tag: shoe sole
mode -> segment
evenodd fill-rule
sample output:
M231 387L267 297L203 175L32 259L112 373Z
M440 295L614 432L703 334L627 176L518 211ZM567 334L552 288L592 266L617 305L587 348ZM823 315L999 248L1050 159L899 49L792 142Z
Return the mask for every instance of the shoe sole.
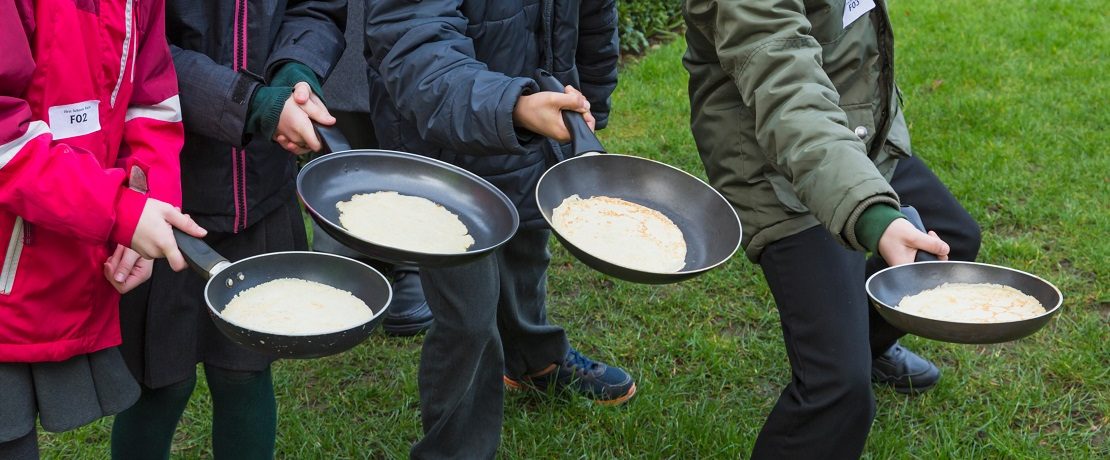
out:
M618 398L606 400L594 399L590 400L596 404L606 406L615 406L624 404L636 394L637 390L636 384L634 382L626 393ZM522 391L530 389L537 389L514 380L506 376L503 376L504 385L511 391Z
M933 382L927 385L915 386L900 386L887 380L891 378L880 372L879 375L872 374L872 383L876 385L888 387L900 394L914 396L919 395L928 391L935 387L939 382L941 378L940 373Z
M434 318L420 323L413 323L401 325L393 325L383 324L382 328L385 334L394 337L404 337L417 335L427 330L431 326L434 321Z
M936 386L937 382L931 384L926 386L902 387L886 384L884 384L889 386L897 393L901 394L914 396L922 394L928 391Z

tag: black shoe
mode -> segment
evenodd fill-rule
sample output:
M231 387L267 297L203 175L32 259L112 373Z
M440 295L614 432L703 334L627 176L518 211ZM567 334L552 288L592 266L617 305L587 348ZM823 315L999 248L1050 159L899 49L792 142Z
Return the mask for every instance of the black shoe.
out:
M591 359L571 348L562 362L549 371L539 375L515 379L505 375L503 379L506 386L514 390L532 388L543 391L551 387L573 391L591 399L596 403L604 405L618 405L627 401L636 394L636 386L631 376L623 370Z
M433 321L433 315L425 299L418 270L413 267L397 267L392 271L393 277L393 298L382 324L385 333L392 336L410 336L418 334L429 328Z
M939 381L940 371L935 365L902 346L897 342L872 362L872 382L891 386L896 392L904 394L920 394L932 388Z

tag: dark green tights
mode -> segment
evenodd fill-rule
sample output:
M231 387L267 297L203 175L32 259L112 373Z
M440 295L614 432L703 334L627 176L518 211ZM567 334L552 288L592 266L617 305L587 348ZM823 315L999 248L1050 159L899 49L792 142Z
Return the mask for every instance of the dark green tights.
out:
M212 445L215 459L273 459L276 434L276 405L270 369L258 372L232 371L205 365L205 375L213 400ZM182 382L158 389L142 388L142 396L133 406L115 417L111 438L112 458L116 460L168 459L174 432L196 384L196 376Z

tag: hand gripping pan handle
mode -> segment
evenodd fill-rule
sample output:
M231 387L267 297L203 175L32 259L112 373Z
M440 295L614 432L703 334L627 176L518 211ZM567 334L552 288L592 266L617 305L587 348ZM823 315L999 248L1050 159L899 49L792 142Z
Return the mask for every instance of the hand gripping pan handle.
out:
M590 153L606 153L606 151L594 133L589 127L581 113L563 109L562 116L572 139L572 148L574 156ZM536 69L535 78L541 90L560 93L565 93L564 85L549 72L542 69Z
M191 236L174 227L173 232L178 248L182 253L189 265L206 279L214 276L231 264L227 259L222 256L202 240Z
M927 233L925 227L918 211L912 206L902 206L901 211L916 228L924 233ZM932 254L922 250L918 250L915 258L915 262L930 261L937 261L940 259Z
M321 143L322 147L320 153L329 153L352 150L352 148L349 142L336 125L326 126L313 122L313 127L316 134Z

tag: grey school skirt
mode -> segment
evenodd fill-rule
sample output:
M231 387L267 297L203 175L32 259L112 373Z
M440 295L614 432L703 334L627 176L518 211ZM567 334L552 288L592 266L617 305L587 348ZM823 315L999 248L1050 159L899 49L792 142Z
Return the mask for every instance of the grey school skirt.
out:
M63 432L88 424L102 417L116 414L131 406L139 397L140 389L127 367L117 346L89 354L76 356L61 362L25 363L0 363L0 443L20 438L35 429L36 415L47 432Z

